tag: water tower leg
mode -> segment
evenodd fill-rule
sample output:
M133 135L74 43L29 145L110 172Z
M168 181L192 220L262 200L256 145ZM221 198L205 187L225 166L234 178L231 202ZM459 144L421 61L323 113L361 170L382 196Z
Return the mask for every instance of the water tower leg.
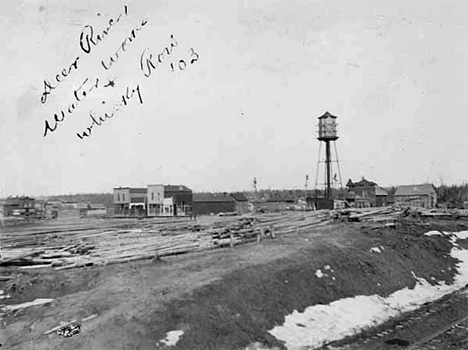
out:
M326 189L327 187L326 194L326 198L331 198L331 157L330 142L331 141L327 140L325 141L326 145Z

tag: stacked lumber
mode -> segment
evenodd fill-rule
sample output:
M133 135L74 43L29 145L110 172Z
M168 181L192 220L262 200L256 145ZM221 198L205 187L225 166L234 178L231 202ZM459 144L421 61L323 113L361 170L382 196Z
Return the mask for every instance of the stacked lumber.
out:
M386 223L393 222L399 218L402 214L402 210L398 208L390 207L380 207L382 208L363 209L355 208L342 210L337 213L337 217L342 220L352 221L357 222L361 222Z
M337 217L342 220L365 222L376 222L374 223L382 222L386 223L390 222L394 222L398 219L405 216L433 218L468 218L468 210L453 209L449 210L433 209L402 207L381 207L383 208L378 208L356 209L358 208L345 209L337 212Z
M327 212L294 213L248 216L207 217L194 222L187 219L169 220L136 220L110 221L107 225L105 220L98 221L94 220L76 225L72 223L61 223L45 224L38 227L17 229L13 232L2 234L0 266L17 266L23 269L29 269L49 267L58 270L82 267L114 264L225 247L252 242L269 230L279 235L295 232L330 222L331 218Z

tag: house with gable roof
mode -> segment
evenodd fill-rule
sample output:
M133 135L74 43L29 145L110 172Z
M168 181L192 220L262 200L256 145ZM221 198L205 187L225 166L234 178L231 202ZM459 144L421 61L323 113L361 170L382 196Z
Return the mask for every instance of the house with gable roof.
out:
M425 208L432 208L436 207L437 201L437 194L435 188L433 184L419 184L417 185L409 185L401 186L397 187L395 194L395 205L402 206L416 207Z

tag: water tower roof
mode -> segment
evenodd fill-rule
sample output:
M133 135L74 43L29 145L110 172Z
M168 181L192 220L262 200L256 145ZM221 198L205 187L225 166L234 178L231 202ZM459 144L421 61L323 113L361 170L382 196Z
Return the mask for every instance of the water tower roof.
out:
M319 119L328 118L332 118L336 119L337 117L331 114L328 111L326 112L321 116L317 118Z

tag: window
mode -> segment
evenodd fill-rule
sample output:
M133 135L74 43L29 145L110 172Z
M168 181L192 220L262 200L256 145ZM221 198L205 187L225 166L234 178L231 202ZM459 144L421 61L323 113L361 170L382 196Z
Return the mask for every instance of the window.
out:
M117 201L120 201L120 194L117 194Z
M152 192L151 195L151 199L154 200L154 192Z

